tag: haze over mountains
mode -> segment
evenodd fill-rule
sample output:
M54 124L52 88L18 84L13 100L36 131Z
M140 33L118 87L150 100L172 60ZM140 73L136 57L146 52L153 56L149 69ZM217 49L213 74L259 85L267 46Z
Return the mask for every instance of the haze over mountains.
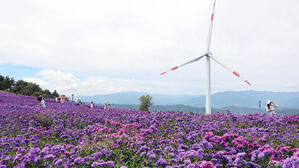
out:
M230 106L235 107L242 107L258 109L259 100L261 100L261 106L264 110L266 105L266 100L270 99L278 103L280 107L295 109L299 109L299 92L281 92L259 91L228 91L216 93L212 95L212 108L221 108ZM154 105L186 105L201 108L205 106L205 95L178 95L160 94L137 92L120 92L122 93L107 94L103 95L85 96L77 96L80 100L87 102L93 101L96 103L101 104L107 100L112 104L129 105L138 105L140 96L148 94L152 96Z
M205 114L205 108L194 107L186 105L154 105L150 107L150 111L180 111L188 113L190 112L195 113ZM241 107L231 106L226 106L228 107L216 108L212 108L212 113L218 113L216 112L225 113L231 112L235 114L245 114L260 113L264 114L267 113L265 109L266 108L264 108L260 110L256 108ZM293 115L299 115L299 110L297 109L293 109L281 107L282 108L278 108L275 110L277 115L286 115L284 114ZM139 105L127 104L129 105L117 104L111 104L111 107L114 107L124 109L138 109Z

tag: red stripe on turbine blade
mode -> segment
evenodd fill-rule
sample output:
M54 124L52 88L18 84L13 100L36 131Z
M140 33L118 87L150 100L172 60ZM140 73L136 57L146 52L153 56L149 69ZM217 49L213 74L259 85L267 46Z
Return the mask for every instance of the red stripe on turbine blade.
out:
M252 86L252 85L249 81L245 80L245 81L248 85Z
M214 1L214 8L216 5L216 1Z
M159 75L163 75L167 72L164 72Z
M178 66L174 67L170 70L174 70L178 68Z
M235 71L232 73L238 77L240 77L240 75L236 72Z
M211 20L212 22L214 19L214 13L212 13Z

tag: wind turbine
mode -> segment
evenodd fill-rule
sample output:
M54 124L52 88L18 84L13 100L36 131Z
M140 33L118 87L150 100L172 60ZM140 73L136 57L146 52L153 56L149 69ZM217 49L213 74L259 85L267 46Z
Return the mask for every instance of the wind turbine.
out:
M164 72L159 75L163 75L167 73L168 72L172 71L189 64L200 60L201 59L205 57L206 59L206 74L207 78L206 82L207 87L206 94L206 114L211 114L211 80L210 63L210 59L214 60L215 62L219 64L226 69L232 73L240 79L247 83L247 84L251 86L251 83L248 81L244 79L235 71L231 69L227 66L214 57L210 51L210 47L211 41L212 32L214 17L216 2L216 0L214 2L212 16L211 14L211 19L208 36L207 50L205 54L192 60L178 66L176 66L167 71Z

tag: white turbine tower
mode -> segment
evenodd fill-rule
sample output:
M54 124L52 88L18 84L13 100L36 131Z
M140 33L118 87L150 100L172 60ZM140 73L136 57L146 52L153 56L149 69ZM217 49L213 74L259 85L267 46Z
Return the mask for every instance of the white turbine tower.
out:
M212 13L210 25L209 30L208 37L207 50L206 54L203 55L190 61L178 66L176 66L171 69L160 74L160 75L164 75L166 73L174 70L184 66L186 65L197 61L204 57L206 57L206 70L207 80L206 101L206 114L211 114L211 80L210 63L210 59L212 59L217 63L224 67L224 68L228 70L238 77L242 80L246 82L247 84L251 86L251 83L248 81L244 79L235 71L231 69L226 66L213 56L212 57L212 53L210 51L210 47L212 32L214 17L215 10L216 0L214 2L213 9L213 13Z

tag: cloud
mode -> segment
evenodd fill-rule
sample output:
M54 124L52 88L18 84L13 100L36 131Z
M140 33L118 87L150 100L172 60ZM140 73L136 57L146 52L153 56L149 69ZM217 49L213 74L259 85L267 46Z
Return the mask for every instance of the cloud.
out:
M42 70L35 75L40 76L41 76L42 79L54 84L58 86L66 86L73 87L71 86L75 85L81 81L72 74L70 73L64 73L59 71L47 70Z
M187 83L181 83L177 82L171 83L166 80L164 82L158 81L138 80L132 79L96 77L90 77L82 79L77 78L73 74L69 73L65 73L60 71L48 70L42 70L36 74L31 78L21 78L24 80L29 82L33 82L40 85L44 89L57 90L61 94L72 95L70 94L81 95L92 95L114 93L121 92L134 91L141 92L164 93L168 93L175 92L179 94L183 94L187 91L190 92L193 90L203 89L195 85L190 85L187 89L186 87Z
M43 88L47 88L48 86L47 82L44 81L40 79L31 77L27 78L28 77L23 77L22 80L29 82L31 82L37 84L41 87Z
M10 0L2 3L0 7L0 57L0 63L29 66L47 70L37 75L40 79L49 83L49 87L71 92L76 88L90 94L104 92L98 85L106 88L105 92L111 92L115 90L121 91L138 89L153 90L161 92L195 94L202 94L205 90L205 61L188 66L161 78L159 74L173 66L184 63L204 53L206 49L206 39L213 0L205 1L189 0L185 1L177 0L154 0L150 1L142 0L135 0L123 1L119 0L103 1L92 0L87 2L80 0L71 0L61 1L57 0L45 1L31 0L24 2ZM228 2L218 1L216 8L211 50L215 56L234 69L254 84L254 88L249 88L216 64L212 63L212 91L257 89L256 90L291 91L298 89L299 78L295 78L299 71L297 64L299 50L297 46L299 38L299 24L294 21L299 19L297 8L299 2L295 0L279 1L233 0ZM84 88L83 82L89 83L94 89ZM288 87L289 81L296 87ZM120 82L117 86L114 82Z
M63 92L70 93L76 91L81 84L81 81L72 74L70 73L65 73L60 71L48 70L43 70L34 75L36 76L36 80L43 81L45 81L47 87L52 90L56 90L60 92L65 93Z

